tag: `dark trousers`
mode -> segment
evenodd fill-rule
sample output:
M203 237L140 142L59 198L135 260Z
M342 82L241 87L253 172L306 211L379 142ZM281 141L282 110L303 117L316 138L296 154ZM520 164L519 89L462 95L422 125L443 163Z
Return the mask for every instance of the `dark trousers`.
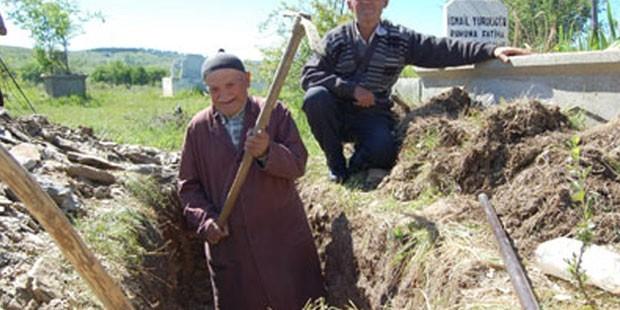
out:
M302 109L305 113L312 132L326 156L328 166L334 175L343 176L365 169L374 168L390 169L393 165L397 155L395 138L392 132L395 124L394 118L388 107L375 106L370 108L363 108L355 106L353 102L340 99L324 87L312 87L306 92ZM349 166L347 170L346 160L343 154L343 142L354 142L355 152L349 161Z

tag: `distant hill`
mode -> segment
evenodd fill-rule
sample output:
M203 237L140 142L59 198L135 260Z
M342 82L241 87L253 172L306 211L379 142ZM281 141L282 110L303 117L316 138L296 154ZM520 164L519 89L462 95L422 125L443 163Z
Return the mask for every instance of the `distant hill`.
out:
M69 59L71 70L80 73L91 74L97 66L103 65L110 62L119 61L131 66L157 67L162 69L169 70L174 61L184 56L186 54L170 51L165 51L153 49L135 48L97 48L88 50L69 52ZM34 62L32 49L19 47L7 46L0 46L0 56L12 71L16 71L28 64ZM265 91L270 81L263 81L259 79L258 70L260 65L260 61L245 61L248 70L253 73L252 87L259 92Z
M69 58L70 66L73 71L89 74L98 66L113 61L121 61L129 65L138 65L146 67L157 67L168 70L173 62L184 55L177 52L138 48L99 48L89 50L69 52ZM0 46L0 57L7 63L9 67L15 70L31 62L34 62L31 49L27 48L7 46Z

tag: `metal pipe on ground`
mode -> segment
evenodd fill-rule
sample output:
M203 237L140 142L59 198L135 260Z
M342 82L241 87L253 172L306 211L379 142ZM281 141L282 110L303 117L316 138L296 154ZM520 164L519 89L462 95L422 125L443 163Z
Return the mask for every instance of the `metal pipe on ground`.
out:
M503 227L501 222L495 210L491 204L486 194L483 193L479 195L479 200L483 207L496 239L499 246L502 257L514 288L518 296L522 308L526 310L538 310L540 307L533 292L532 288L519 259L515 251L512 246L509 238Z

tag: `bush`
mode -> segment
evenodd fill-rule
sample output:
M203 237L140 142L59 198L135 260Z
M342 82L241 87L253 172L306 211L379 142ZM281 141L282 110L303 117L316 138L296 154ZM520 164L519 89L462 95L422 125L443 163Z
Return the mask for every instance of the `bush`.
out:
M105 83L117 85L144 85L149 84L154 85L161 81L161 78L167 74L166 70L158 68L146 68L142 66L130 66L120 61L115 61L104 65L96 67L91 76L92 80Z
M37 83L42 83L43 81L40 74L44 73L44 69L37 63L32 62L27 64L23 66L19 69L19 76L22 80L31 82L36 84Z

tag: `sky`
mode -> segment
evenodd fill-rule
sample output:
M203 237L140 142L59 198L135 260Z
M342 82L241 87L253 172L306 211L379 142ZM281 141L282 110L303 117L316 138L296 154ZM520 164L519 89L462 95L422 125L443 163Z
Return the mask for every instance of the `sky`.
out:
M84 33L73 38L70 42L69 50L81 50L102 47L128 47L149 48L186 53L209 55L222 48L245 59L261 59L259 47L271 46L277 38L273 33L260 32L259 25L266 20L271 12L278 8L282 0L184 0L180 1L160 0L77 0L81 10L101 12L105 18L105 23L91 21L84 25ZM442 34L442 7L445 0L392 0L383 14L386 18L425 33ZM29 38L29 32L17 28L6 14L6 7L0 4L0 10L7 26L8 35L0 38L0 45L32 47L34 42ZM286 0L286 2L296 4L298 0Z
M70 40L70 50L81 50L102 47L126 47L149 48L186 53L201 54L207 56L222 48L245 59L261 59L260 48L273 45L277 37L272 33L260 32L259 27L278 6L283 0L182 0L176 1L162 0L76 0L81 10L102 12L105 18L105 23L91 21L84 25L84 33ZM443 35L443 6L447 0L391 0L383 16L394 22L427 34ZM7 25L8 35L0 38L0 45L32 47L34 42L29 38L29 32L17 28L6 15L6 7L0 3L0 9ZM284 0L289 3L297 4L299 0ZM612 0L613 4L620 0Z

